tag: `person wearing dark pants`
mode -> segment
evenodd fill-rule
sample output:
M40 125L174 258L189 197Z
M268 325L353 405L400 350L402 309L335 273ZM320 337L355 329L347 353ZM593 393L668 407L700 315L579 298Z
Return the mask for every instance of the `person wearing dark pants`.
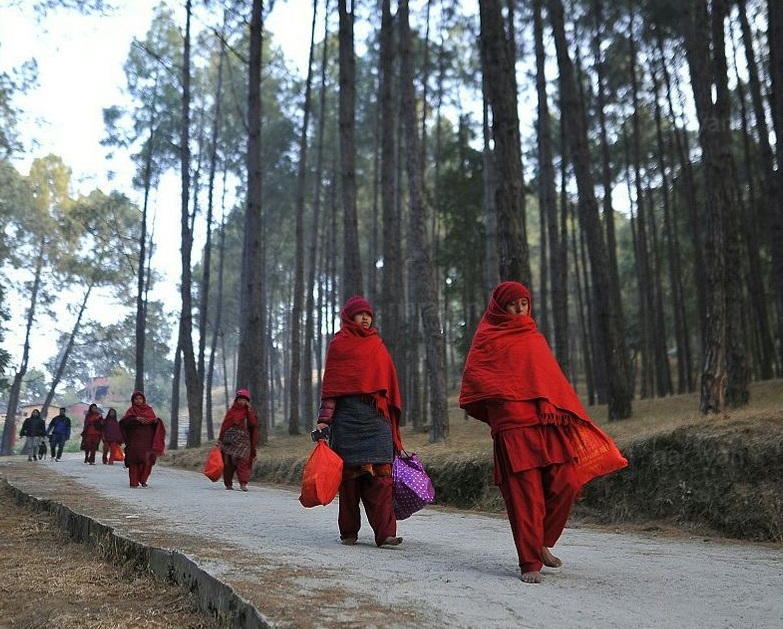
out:
M397 534L397 523L393 508L391 471L394 455L402 450L399 423L401 399L396 371L390 355L373 326L373 308L362 296L355 296L347 301L341 313L341 328L331 341L327 351L317 429L323 435L328 425L330 446L344 460L343 477L339 490L338 527L342 544L350 546L357 543L361 523L360 504L364 507L377 546L398 546L403 540Z
M70 439L71 427L71 419L65 415L66 409L62 406L59 410L59 414L50 421L47 431L47 436L49 437L51 452L51 457L53 461L60 461L65 444Z
M46 425L38 409L34 409L29 417L24 421L19 435L26 438L25 448L28 454L28 461L38 460L38 450L41 440L46 434Z

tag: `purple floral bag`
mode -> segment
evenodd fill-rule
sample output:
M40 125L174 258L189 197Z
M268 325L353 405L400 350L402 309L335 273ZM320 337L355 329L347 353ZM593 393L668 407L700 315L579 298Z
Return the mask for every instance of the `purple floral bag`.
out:
M396 518L402 520L407 518L428 504L433 502L435 497L434 487L419 458L415 453L408 455L404 450L402 456L395 456L392 468L393 492L393 507Z

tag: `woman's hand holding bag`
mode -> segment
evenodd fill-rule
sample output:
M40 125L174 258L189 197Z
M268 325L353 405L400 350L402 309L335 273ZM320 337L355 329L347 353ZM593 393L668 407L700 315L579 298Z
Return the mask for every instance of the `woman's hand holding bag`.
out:
M300 502L304 507L326 506L336 497L342 478L343 462L339 455L330 448L325 439L320 439L317 443L303 469L302 476Z

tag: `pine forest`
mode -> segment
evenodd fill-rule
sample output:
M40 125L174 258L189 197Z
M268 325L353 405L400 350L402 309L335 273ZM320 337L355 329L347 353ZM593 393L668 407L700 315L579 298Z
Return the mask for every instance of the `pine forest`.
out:
M632 417L635 400L696 392L705 417L750 404L749 383L783 377L783 96L783 3L778 0L440 0L313 0L305 20L310 34L302 69L287 56L266 22L285 0L169 0L158 5L145 37L134 39L123 64L128 102L103 109L106 160L121 150L133 155L133 187L73 195L69 166L57 154L35 155L29 172L19 172L14 160L25 148L18 134L13 96L34 80L34 63L0 75L0 310L13 299L25 303L24 352L13 360L8 331L0 332L3 400L8 400L2 446L8 451L18 404L34 395L52 405L57 388L96 375L126 379L128 390L145 390L170 419L170 447L195 447L215 437L214 417L222 417L234 387L250 388L261 423L262 444L273 434L305 434L315 426L325 350L346 299L362 294L374 305L377 327L398 368L406 424L437 442L449 438L449 416L471 339L495 284L514 279L531 288L534 316L567 376L587 404L605 404L611 422ZM164 270L152 264L152 253L165 247L178 252L176 312L150 295ZM64 314L63 292L70 294L70 323L54 356L30 356L29 342ZM46 1L40 9L110 13L112 2ZM109 291L121 302L111 324L96 316L98 291ZM156 214L177 215L179 234L156 231ZM177 200L160 208L160 186L174 178Z

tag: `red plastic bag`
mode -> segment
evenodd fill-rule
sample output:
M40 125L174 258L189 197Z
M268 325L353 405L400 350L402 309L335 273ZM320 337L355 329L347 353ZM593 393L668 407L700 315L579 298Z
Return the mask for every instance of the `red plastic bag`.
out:
M120 462L125 460L125 456L120 443L113 443L111 450L111 457L113 461Z
M327 444L326 440L319 440L303 469L302 476L300 502L304 507L324 506L330 503L336 496L342 479L343 461Z
M204 471L203 473L213 482L217 482L222 477L223 471L223 460L222 453L219 447L215 446L210 452L205 463Z

